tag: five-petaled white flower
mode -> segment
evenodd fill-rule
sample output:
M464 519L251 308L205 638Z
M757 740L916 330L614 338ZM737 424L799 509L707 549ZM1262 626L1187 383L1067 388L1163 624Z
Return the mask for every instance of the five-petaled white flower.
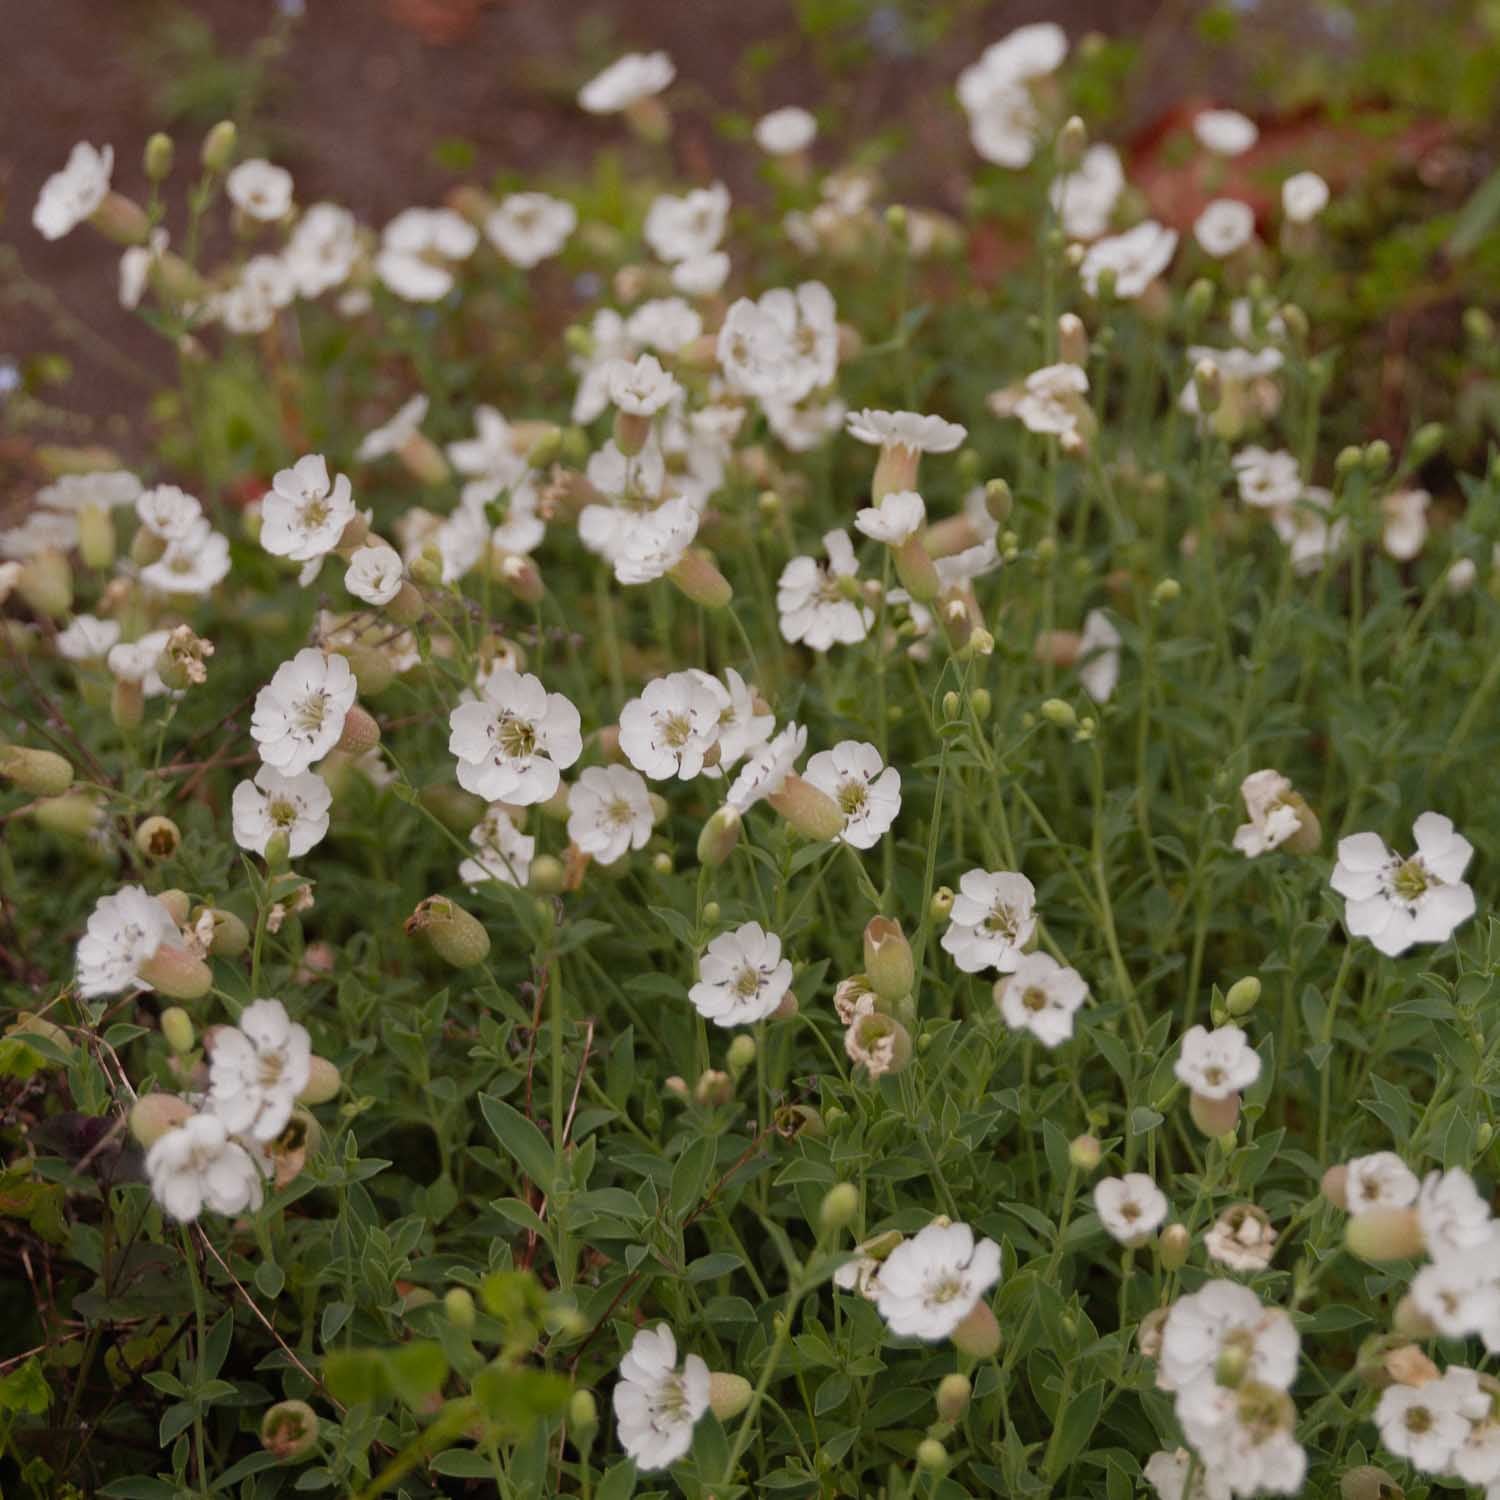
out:
M809 758L803 778L833 799L844 817L844 826L838 840L858 849L871 849L890 828L901 808L900 774L896 767L884 765L877 747L866 742L846 740Z
M345 528L357 515L348 478L341 474L331 481L324 456L307 454L290 469L276 472L272 489L262 499L260 542L267 552L306 563L325 556L336 548Z
M627 766L586 767L569 793L568 837L575 845L601 865L611 865L628 851L643 847L651 836L654 818L649 789L641 774Z
M1142 1244L1161 1224L1169 1211L1167 1199L1151 1177L1142 1173L1128 1173L1120 1178L1105 1178L1097 1184L1093 1193L1094 1206L1103 1227L1112 1238L1127 1246Z
M1074 1016L1088 998L1088 986L1079 973L1043 952L1034 952L1023 957L1014 972L997 981L994 993L1002 1017L1011 1029L1030 1031L1045 1047L1054 1048L1073 1036Z
M263 1174L253 1155L232 1137L226 1123L214 1113L206 1111L192 1116L157 1140L147 1153L145 1165L153 1196L169 1217L183 1223L194 1221L205 1207L217 1213L234 1215L258 1209L263 1198Z
M225 192L235 207L252 219L265 222L275 222L285 218L291 209L293 196L293 179L288 171L263 159L253 158L238 162L225 177Z
M835 644L854 644L864 639L874 621L874 611L862 601L852 543L847 533L838 529L824 535L823 542L828 561L826 568L811 556L796 556L786 564L778 580L777 602L782 636L787 642L804 644L814 651L825 652Z
M718 695L693 671L682 671L647 682L640 695L626 703L620 714L620 749L635 768L652 780L680 779L689 781L701 773L718 736L720 705Z
M262 1143L274 1140L286 1126L299 1093L308 1084L311 1050L307 1028L291 1020L280 1000L262 998L244 1007L237 1026L216 1027L210 1034L208 1047L210 1058L209 1107L233 1134L245 1134Z
M976 973L990 967L1011 974L1018 968L1036 928L1035 889L1030 880L1021 874L973 869L962 875L941 944L964 973Z
M570 700L560 693L548 692L538 677L498 665L480 682L478 694L451 711L449 749L456 758L458 784L488 801L524 806L547 801L559 790L561 771L572 765L582 752L580 713Z
M895 1248L881 1264L874 1287L877 1308L894 1334L935 1342L950 1336L983 1299L984 1295L1001 1277L1001 1258L999 1244L987 1238L976 1242L972 1229L965 1223L933 1222Z
M1329 884L1346 899L1344 923L1351 936L1367 937L1381 953L1396 957L1415 944L1443 942L1475 912L1475 894L1462 878L1474 847L1455 830L1450 818L1426 811L1412 825L1417 851L1407 858L1392 852L1376 833L1361 833L1339 840L1338 859Z
M691 1447L693 1428L709 1407L710 1375L705 1363L698 1355L688 1354L680 1371L677 1367L677 1345L669 1326L662 1325L638 1330L620 1365L620 1380L614 1389L613 1402L619 1439L627 1454L643 1472L667 1468L685 1455Z
M152 959L162 946L181 943L179 928L165 905L138 885L126 885L118 891L100 898L89 918L84 936L78 942L76 957L76 983L79 994L86 998L115 994L133 986L143 985L139 970Z
M571 203L540 192L522 192L508 195L485 217L484 234L500 253L515 266L528 269L560 252L577 224L577 211Z
M331 751L342 735L345 719L356 698L357 684L346 657L307 647L279 667L269 683L257 695L251 719L251 736L256 740L262 761L290 777L305 771Z
M240 847L263 856L272 837L283 834L288 842L289 857L301 857L321 841L328 831L332 792L322 777L310 771L286 776L270 765L262 766L253 779L241 781L236 787L231 802L233 836Z
M359 547L350 559L344 578L345 588L358 599L373 606L382 606L391 602L401 590L404 580L404 566L401 556L390 546L377 541Z
M1251 1086L1260 1076L1261 1061L1241 1028L1230 1023L1210 1031L1200 1025L1193 1026L1183 1037L1180 1055L1174 1066L1174 1073L1178 1080L1202 1098L1220 1101Z
M700 1014L717 1025L725 1028L762 1021L776 1011L790 990L793 974L791 961L783 958L780 939L752 921L712 939L699 961L699 980L689 990L689 999Z

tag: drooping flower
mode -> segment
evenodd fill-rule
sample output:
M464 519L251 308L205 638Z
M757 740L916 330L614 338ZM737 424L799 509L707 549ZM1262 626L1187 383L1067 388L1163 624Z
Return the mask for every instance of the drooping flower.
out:
M975 1308L1001 1275L1000 1246L990 1239L977 1240L968 1224L935 1222L894 1248L881 1264L874 1288L877 1307L892 1333L933 1342L949 1337Z
M1455 831L1451 819L1428 811L1417 819L1413 828L1417 849L1409 858L1393 853L1375 833L1355 834L1339 841L1338 860L1329 883L1346 900L1344 924L1351 935L1368 938L1383 955L1398 956L1416 943L1441 943L1474 914L1476 898L1462 877L1474 847Z
M793 974L791 961L783 958L780 939L752 921L712 939L699 961L699 980L689 990L689 999L700 1014L720 1027L747 1025L764 1019L776 1011L790 990Z
M1017 970L1036 928L1034 885L1025 876L1011 872L996 872L974 869L962 875L941 944L965 973L977 973L989 967L1010 974Z
M695 1423L709 1410L710 1374L701 1357L688 1354L680 1371L677 1367L677 1345L670 1328L664 1325L638 1330L620 1366L620 1380L614 1389L613 1402L620 1442L642 1472L667 1468L689 1452Z
M290 777L305 771L332 750L342 735L345 718L355 699L358 687L346 657L307 647L279 667L269 683L257 695L251 719L251 736L255 739L263 762Z
M874 847L891 827L901 808L900 773L894 766L885 766L875 745L849 739L809 757L803 778L833 799L846 820L838 840L860 850Z
M288 776L265 764L252 779L239 782L232 796L232 823L234 839L240 847L263 856L271 839L279 835L286 837L289 857L298 858L318 844L328 832L332 792L322 777L310 771Z
M45 181L33 211L32 221L35 228L48 240L58 240L93 215L103 202L109 191L113 164L113 148L108 145L97 149L85 141L73 145L66 166Z
M147 1152L145 1166L154 1199L171 1218L183 1223L194 1221L205 1207L219 1214L234 1215L258 1210L263 1198L263 1173L251 1153L231 1137L228 1127L215 1113L203 1111L160 1137Z
M648 784L638 772L626 766L586 767L569 793L568 839L602 866L612 864L629 850L642 848L651 836L654 818Z
M1094 1206L1102 1225L1111 1237L1128 1247L1142 1243L1165 1221L1168 1210L1167 1199L1151 1177L1142 1173L1127 1173L1124 1177L1102 1179L1093 1191Z
M629 53L622 56L583 86L577 97L582 109L595 114L619 113L643 100L661 93L671 84L676 74L675 66L666 51L657 51L650 53Z
M257 999L245 1007L236 1026L218 1027L211 1032L209 1106L233 1134L245 1134L262 1143L274 1140L287 1124L298 1095L307 1084L311 1065L310 1039L306 1028L290 1019L280 999Z
M1021 959L1014 972L997 981L994 992L997 1005L1006 1024L1014 1030L1031 1032L1045 1047L1054 1048L1073 1036L1074 1016L1088 998L1088 986L1076 970L1064 966L1048 954L1034 951Z
M458 876L470 888L488 881L520 887L527 883L535 850L535 839L522 832L512 808L505 803L492 803L468 836L477 853L460 862Z
M449 750L456 758L458 784L488 801L523 806L548 801L558 791L562 771L575 763L582 751L581 722L577 708L563 694L547 691L538 677L499 666L480 682L478 696L462 703L451 712Z

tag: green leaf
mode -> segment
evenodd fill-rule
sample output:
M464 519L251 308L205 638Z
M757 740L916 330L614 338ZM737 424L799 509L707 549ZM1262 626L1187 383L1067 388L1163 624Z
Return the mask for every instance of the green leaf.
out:
M717 1153L718 1139L711 1135L700 1135L693 1140L678 1159L673 1168L669 1198L670 1206L674 1217L681 1219L700 1204L713 1173Z
M627 1500L634 1494L637 1475L636 1467L633 1460L625 1459L618 1462L606 1471L594 1490L595 1500Z
M0 1410L25 1413L35 1415L46 1411L52 1398L50 1389L43 1375L40 1361L34 1357L29 1359L18 1369L0 1380Z
M1063 1474L1076 1457L1083 1451L1097 1424L1103 1408L1106 1383L1099 1381L1068 1398L1046 1460L1047 1472L1054 1478Z
M494 1466L488 1457L472 1449L450 1448L437 1453L429 1462L433 1470L442 1475L453 1477L494 1479Z
M481 1112L500 1145L510 1154L526 1177L544 1193L551 1193L555 1164L554 1151L535 1124L506 1102L492 1095L480 1095L479 1101Z

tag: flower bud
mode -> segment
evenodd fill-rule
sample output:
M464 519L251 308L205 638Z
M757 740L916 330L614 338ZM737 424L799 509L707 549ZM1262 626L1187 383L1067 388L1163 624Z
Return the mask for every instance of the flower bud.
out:
M1258 977L1252 975L1243 977L1232 985L1225 996L1225 1008L1230 1016L1241 1017L1250 1013L1255 1007L1261 995L1262 985Z
M1377 478L1385 474L1391 463L1391 446L1383 439L1375 439L1364 450L1363 459L1364 467L1371 476Z
M1409 467L1418 467L1435 455L1444 446L1446 430L1441 422L1431 422L1421 426L1413 436L1407 448L1406 456Z
M164 943L151 958L138 969L138 977L142 983L168 998L186 1000L200 999L212 986L212 972L204 961L184 948Z
M555 895L564 889L567 878L566 870L562 862L554 856L542 855L533 860L528 883L531 889L543 895Z
M109 568L115 560L116 540L113 519L107 508L96 505L85 505L78 514L79 552L86 567L99 570Z
M870 986L883 1001L899 1001L912 992L915 977L912 951L899 923L891 918L878 916L871 919L864 931L864 967Z
M954 892L948 886L941 886L934 891L929 903L929 913L933 920L945 920L950 914L954 901Z
M446 897L438 896L424 899L405 922L404 928L408 936L424 935L435 953L455 968L468 968L483 962L490 952L490 940L484 927L475 917Z
M1056 727L1070 730L1078 727L1078 717L1073 707L1064 700L1054 698L1046 700L1041 706L1040 713L1045 720Z
M57 619L65 617L71 610L73 599L72 576L67 559L58 551L47 549L24 561L15 583L15 590L35 613Z
M702 914L704 923L710 927L718 925L722 915L719 903L715 901L710 901L705 904Z
M1341 1476L1339 1484L1341 1500L1404 1500L1404 1489L1383 1470L1373 1465L1361 1465L1347 1471Z
M1102 1158L1102 1149L1099 1141L1093 1134L1082 1134L1072 1140L1069 1146L1069 1161L1073 1168L1084 1173L1092 1173L1099 1165Z
M1327 1169L1321 1179L1320 1190L1325 1199L1341 1210L1348 1210L1347 1185L1348 1172L1346 1165L1338 1164Z
M200 155L201 163L206 170L213 173L224 173L233 158L237 142L237 132L235 124L229 120L221 120L210 129L203 140Z
M951 1335L951 1340L960 1351L977 1360L989 1359L998 1353L1002 1342L1001 1332L993 1311L987 1303L980 1301L965 1317Z
M733 1082L727 1073L714 1069L708 1069L700 1076L693 1090L693 1099L700 1107L711 1108L727 1105L734 1097Z
M1373 1262L1380 1262L1415 1258L1423 1252L1423 1241L1419 1219L1414 1209L1389 1207L1373 1209L1350 1218L1345 1229L1345 1246L1351 1253Z
M742 822L741 814L734 806L725 805L716 810L704 824L697 843L697 855L700 863L709 867L718 867L729 857L738 843Z
M317 1415L308 1404L299 1400L286 1400L273 1405L264 1415L260 1429L260 1440L263 1448L282 1462L292 1462L307 1456L316 1445L319 1425Z
M1066 120L1058 133L1055 150L1057 165L1062 172L1069 172L1075 169L1081 162L1088 143L1088 134L1084 121L1076 114Z
M754 1391L749 1381L739 1374L715 1371L709 1375L709 1404L716 1418L721 1422L729 1421L746 1409Z
M160 861L172 858L181 845L181 833L175 821L161 815L152 815L141 822L135 831L134 842L141 853L151 860Z
M156 132L149 137L144 150L143 159L144 171L148 180L155 183L163 182L171 173L174 161L174 146L171 138L161 132Z
M298 1096L298 1102L311 1107L328 1102L336 1097L342 1085L340 1070L330 1061L314 1054L310 1059L308 1080Z
M163 1136L186 1121L193 1113L191 1106L178 1095L163 1093L149 1093L140 1097L132 1107L129 1117L129 1128L134 1139L144 1148L148 1148Z
M977 719L982 722L989 718L992 711L992 696L987 688L974 688L970 694L970 701L971 707Z
M0 775L14 783L22 791L45 797L59 797L71 786L74 775L73 767L67 759L52 751L11 745L0 748Z
M928 1437L918 1444L915 1455L918 1466L922 1469L931 1472L939 1473L946 1469L949 1459L947 1451L939 1440Z
M1210 359L1200 359L1195 365L1193 371L1193 382L1199 410L1206 415L1217 411L1222 399L1223 389L1222 375L1217 364Z
M781 789L767 797L768 804L802 835L812 841L827 842L836 838L843 830L844 818L837 803L827 794L794 772L787 775Z
M1170 1272L1180 1270L1186 1263L1191 1249L1192 1239L1186 1227L1178 1222L1167 1226L1160 1233L1157 1244L1158 1258L1163 1269Z
M670 570L667 575L686 597L706 609L722 609L728 607L733 597L733 588L717 567L710 553L703 549L690 548Z
M1153 602L1159 605L1174 602L1180 597L1181 587L1177 580L1169 577L1157 584L1152 595Z
M378 724L370 714L356 703L350 707L346 715L342 732L335 748L355 757L364 754L380 743L380 732Z
M755 1063L757 1052L757 1046L753 1037L746 1033L741 1033L734 1038L727 1051L726 1060L731 1077L737 1078Z
M936 1396L936 1408L940 1418L947 1423L955 1423L962 1419L972 1395L972 1386L968 1377L959 1373L950 1373L944 1377L939 1384Z
M1364 460L1364 455L1361 449L1353 445L1347 445L1338 454L1335 461L1335 475L1339 478L1347 477L1361 466Z
M51 832L81 839L93 830L99 820L99 806L90 794L76 793L68 795L46 797L31 806L30 815L37 825ZM0 774L6 774L1 763ZM0 762L3 762L3 752L0 752Z
M857 1188L851 1183L843 1182L835 1185L824 1195L819 1212L819 1227L824 1234L832 1234L846 1227L854 1221L858 1214L860 1205L860 1196Z
M179 1054L187 1054L193 1049L196 1039L193 1023L187 1012L180 1007L173 1006L162 1010L159 1019L160 1030L172 1051Z
M1088 362L1089 344L1086 328L1081 319L1074 313L1065 313L1058 320L1058 353L1061 362L1082 367Z
M674 867L674 862L671 854L666 851L658 851L652 857L652 868L656 874L664 876L672 874Z
M1213 1138L1221 1137L1235 1130L1238 1122L1240 1106L1240 1097L1236 1092L1223 1099L1212 1099L1192 1092L1189 1103L1191 1117L1196 1127L1206 1136Z
M1184 313L1191 324L1197 324L1207 317L1212 307L1215 295L1215 288L1212 282L1205 278L1199 278L1190 285L1184 297Z
M461 1331L466 1332L473 1330L476 1322L476 1309L473 1296L468 1289L460 1286L453 1286L444 1295L444 1310L450 1324Z
M985 487L985 505L988 515L999 525L1003 525L1010 515L1013 508L1013 497L1010 487L1002 477L989 480Z

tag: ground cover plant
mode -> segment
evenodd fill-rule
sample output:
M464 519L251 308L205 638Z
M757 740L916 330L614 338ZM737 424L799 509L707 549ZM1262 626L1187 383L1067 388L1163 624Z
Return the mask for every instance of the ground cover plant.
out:
M753 124L760 197L667 179L673 60L631 53L581 84L576 103L628 139L632 171L569 184L474 183L371 227L240 147L234 126L143 143L143 194L120 191L112 148L81 142L35 203L34 231L117 241L119 291L179 357L158 455L136 473L89 449L51 449L52 478L1 535L0 860L6 1349L0 1395L7 1486L40 1496L383 1495L1183 1496L1500 1494L1500 1230L1492 1216L1500 1037L1493 789L1500 662L1500 466L1435 408L1398 443L1363 439L1340 352L1306 311L1346 204L1303 162L1278 164L1260 211L1226 188L1259 131L1235 111L1200 109L1170 146L1213 191L1186 233L1156 220L1083 116L1100 62L1044 23L1001 37L954 81L973 149L972 223L888 200L877 161L823 161L816 114L789 104ZM1479 307L1464 320L1464 368L1493 372L1493 324ZM562 266L588 302L564 327L538 285ZM1000 223L1015 254L985 277L973 243Z

